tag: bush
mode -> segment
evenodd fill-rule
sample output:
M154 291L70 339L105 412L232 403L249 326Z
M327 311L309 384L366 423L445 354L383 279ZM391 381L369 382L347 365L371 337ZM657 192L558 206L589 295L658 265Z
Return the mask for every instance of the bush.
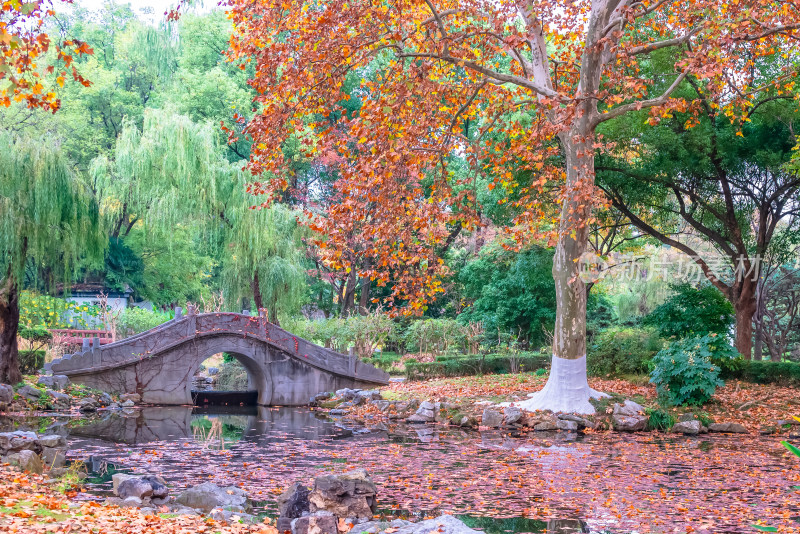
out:
M599 333L589 347L587 358L587 372L593 376L613 376L637 374L647 374L651 367L651 362L656 353L663 348L664 342L653 328L614 327Z
M136 307L123 309L117 318L116 335L118 340L133 336L156 327L168 321L172 318L171 314L161 312L151 311Z
M658 430L665 431L670 429L676 422L674 417L667 411L660 409L651 409L646 412L648 416L648 430Z
M712 334L701 337L692 337L674 342L657 353L653 360L654 368L650 379L656 386L659 393L676 405L702 405L710 399L717 388L725 384L720 378L720 366L714 363L713 359L736 358L737 352L725 342L720 342L719 336Z
M224 358L219 370L217 377L216 389L223 391L242 391L247 390L248 386L249 378L247 371L234 357L226 354L229 359Z
M411 352L415 350L421 353L430 353L439 354L452 350L463 350L466 344L467 334L464 326L452 319L423 319L412 323L406 331L406 345Z
M703 336L710 333L725 335L730 329L734 320L734 309L730 303L719 290L708 284L702 286L698 289L687 283L674 285L672 289L677 292L643 319L643 324L657 327L662 337L679 339L689 336Z
M800 363L794 362L780 362L749 360L745 360L738 358L734 361L735 365L723 367L721 373L724 378L729 379L739 379L755 383L765 384L774 383L786 385L793 385L800 384Z
M513 371L512 367L516 364L520 370L529 371L546 368L549 363L549 356L540 353L526 352L520 352L513 363L507 354L492 354L484 356L439 357L437 361L426 363L411 361L406 362L405 366L406 376L409 380L418 380L441 377L471 376L481 374L507 374Z
M25 375L35 374L44 366L45 360L45 350L20 350L18 353L18 357L20 369L20 372Z

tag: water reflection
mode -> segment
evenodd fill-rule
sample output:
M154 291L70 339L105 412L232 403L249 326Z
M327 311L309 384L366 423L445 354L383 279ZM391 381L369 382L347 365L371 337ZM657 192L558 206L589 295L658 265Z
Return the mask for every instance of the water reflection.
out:
M104 413L88 418L32 418L13 420L0 418L0 430L14 428L69 434L70 458L87 462L95 476L89 494L104 495L110 491L109 473L117 469L156 472L165 477L176 494L184 487L208 481L221 485L239 484L259 502L258 510L275 515L276 495L295 480L309 481L320 474L365 467L380 487L379 504L386 515L425 518L445 511L463 518L468 524L489 534L510 532L546 534L621 533L664 530L698 524L703 509L719 509L719 518L710 531L719 534L750 532L749 523L776 517L770 511L781 507L797 516L798 506L781 499L786 487L800 484L800 480L762 437L711 437L696 440L660 435L537 433L515 437L501 431L476 432L439 425L378 425L370 428L327 418L323 413L301 408L239 407L150 407L128 412ZM669 503L693 506L688 513ZM742 480L759 480L757 489Z
M287 440L318 440L348 437L354 434L350 429L338 427L316 411L256 406L246 407L214 407L208 408L181 406L163 407L147 407L127 413L117 412L106 413L72 429L70 433L73 437L96 439L131 445L136 445L150 442L192 440L209 444L222 440L229 444L241 441L264 444Z

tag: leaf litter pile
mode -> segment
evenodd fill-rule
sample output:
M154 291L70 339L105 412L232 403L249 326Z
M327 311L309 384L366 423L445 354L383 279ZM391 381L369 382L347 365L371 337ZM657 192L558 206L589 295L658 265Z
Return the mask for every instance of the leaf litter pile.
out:
M273 420L270 426L256 434L249 428L223 449L210 448L201 440L189 438L127 445L85 439L74 444L73 457L103 459L121 468L160 473L171 483L173 495L185 487L210 480L220 486L235 484L250 493L266 512L274 514L277 495L293 481L311 482L315 476L362 467L368 470L379 489L379 506L383 513L434 515L442 512L499 518L584 519L594 531L660 533L685 532L732 533L753 532L752 523L774 526L781 532L797 532L800 504L793 487L800 485L800 464L779 444L779 437L751 435L687 437L661 434L590 433L573 441L555 433L546 437L537 433L515 438L499 431L477 433L430 425L414 427L401 425L385 430L314 438L314 428L288 430ZM290 419L299 409L276 409Z
M159 515L146 515L133 508L123 508L102 505L92 501L76 503L51 489L42 476L22 474L12 470L7 466L0 466L0 533L82 533L127 534L141 533L156 534L193 534L197 533L240 534L277 534L277 528L268 524L251 525L235 524L220 524L212 519L190 516L163 517Z

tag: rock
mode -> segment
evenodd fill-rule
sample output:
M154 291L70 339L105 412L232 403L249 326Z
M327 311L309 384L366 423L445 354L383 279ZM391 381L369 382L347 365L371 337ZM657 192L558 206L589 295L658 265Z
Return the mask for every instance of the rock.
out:
M39 444L43 447L49 447L53 448L64 447L66 446L66 437L56 434L50 434L37 437Z
M565 420L559 419L556 424L556 425L559 430L572 431L574 432L578 430L578 425L575 421Z
M382 396L379 390L369 390L367 391L362 391L358 394L369 401L382 400Z
M91 397L84 397L79 403L79 410L84 413L95 412L100 407L100 403L95 399Z
M67 410L71 407L72 398L71 396L51 389L47 389L46 393L49 397L51 402L50 403L55 409L60 410Z
M626 432L634 432L643 431L646 429L648 422L648 416L632 415L624 415L618 414L612 416L612 425L614 430Z
M53 375L51 376L40 376L36 383L47 388L58 391L62 391L68 387L70 383L69 378L65 375Z
M678 421L681 422L689 422L697 420L696 416L692 413L685 413L680 416Z
M142 500L153 495L153 489L150 483L138 477L132 477L120 483L117 489L117 494L120 498L125 499L129 497L135 497Z
M309 494L309 489L300 483L296 482L285 490L278 498L278 507L280 517L293 519L301 517L304 513L308 513L310 509Z
M52 470L64 467L66 463L66 450L59 448L44 447L41 456L43 463Z
M20 431L0 433L0 452L4 453L25 450L30 450L35 449L39 446L36 434L34 432Z
M247 524L254 524L258 521L254 516L243 512L238 512L226 510L219 508L215 508L208 514L211 518L217 521L232 524L232 523Z
M376 497L377 489L367 473L363 468L348 473L322 476L315 479L314 488L309 495L310 513L321 511L329 512L340 518L371 518L377 507Z
M496 428L500 427L503 421L503 415L500 411L492 407L488 407L484 409L482 416L481 423L482 426L492 428Z
M436 404L430 401L423 401L420 405L416 412L416 414L429 419L429 420L433 420L435 418Z
M99 395L99 396L97 400L101 406L107 406L113 403L113 399L110 394L104 392Z
M411 523L407 521L399 520L392 521L391 523L377 521L361 524L350 530L350 534L360 534L364 532L371 534L379 534L388 530L396 534L481 534L481 532L469 528L461 521L450 515L442 515L442 516L417 523Z
M551 431L558 430L557 424L548 421L544 421L534 425L534 431Z
M131 400L127 400L123 402L119 405L123 408L131 408L135 406L135 402Z
M42 395L42 391L38 389L28 385L24 385L17 390L17 394L29 401L34 402L38 401Z
M689 421L684 421L676 423L672 428L670 432L677 433L681 433L687 435L696 435L700 433L702 425L699 421L695 420L691 420Z
M631 417L639 415L644 414L645 409L640 405L630 400L627 400L622 404L617 403L613 405L613 415L618 415L627 417Z
M120 396L120 400L123 402L128 401L132 401L133 403L137 403L141 401L141 396L137 393L126 393L121 395Z
M345 388L336 391L336 397L342 398L346 400L351 400L362 390L356 389Z
M328 413L333 416L338 416L343 415L347 412L343 409L336 408L338 409L331 409Z
M208 374L211 376L217 375L219 373L219 369L215 367L209 367L207 370Z
M570 421L577 423L578 429L590 428L592 429L596 428L595 423L587 419L575 414L559 414L558 418L561 420Z
M372 400L371 403L380 412L384 413L389 410L389 408L394 405L391 401L383 400Z
M377 534L383 532L387 529L398 529L414 524L409 521L401 519L395 519L390 522L384 521L374 521L362 523L355 526L349 531L353 534Z
M709 432L730 433L748 433L748 430L742 425L738 423L711 423L708 427Z
M166 499L169 493L169 489L166 484L166 481L161 477L157 475L146 475L141 478L146 482L149 483L153 491L152 495L153 499Z
M294 519L291 523L291 530L292 534L338 534L338 523L337 519L334 515L327 513L322 514L314 514Z
M176 501L180 504L187 507L201 510L206 513L217 507L221 507L225 509L247 511L251 509L250 501L246 493L242 490L234 486L222 488L212 483L208 482L187 489L178 495Z
M13 401L14 393L13 387L9 385L4 384L0 384L0 403L9 403Z
M35 474L42 474L43 470L43 464L38 454L31 450L21 450L21 451L9 454L6 459L9 463L18 467L23 471Z
M143 503L142 499L140 499L134 496L129 496L129 497L122 499L119 506L124 507L140 507Z
M115 473L112 477L112 492L116 495L118 495L118 489L120 484L124 481L129 479L138 478L137 475L133 475L126 473Z
M523 412L518 408L511 406L506 406L503 411L503 415L505 424L510 425L515 424L520 422L523 416Z
M459 418L457 425L463 428L475 428L478 426L478 422L475 417L471 416L464 415Z

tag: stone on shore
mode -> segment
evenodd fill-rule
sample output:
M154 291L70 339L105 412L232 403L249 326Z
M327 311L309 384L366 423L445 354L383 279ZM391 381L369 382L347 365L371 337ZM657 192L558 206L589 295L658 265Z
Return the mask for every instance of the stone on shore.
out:
M197 509L207 513L218 507L233 511L238 511L247 512L252 508L249 497L243 490L234 486L223 488L212 483L208 482L187 489L177 496L176 501L180 504L187 507Z

